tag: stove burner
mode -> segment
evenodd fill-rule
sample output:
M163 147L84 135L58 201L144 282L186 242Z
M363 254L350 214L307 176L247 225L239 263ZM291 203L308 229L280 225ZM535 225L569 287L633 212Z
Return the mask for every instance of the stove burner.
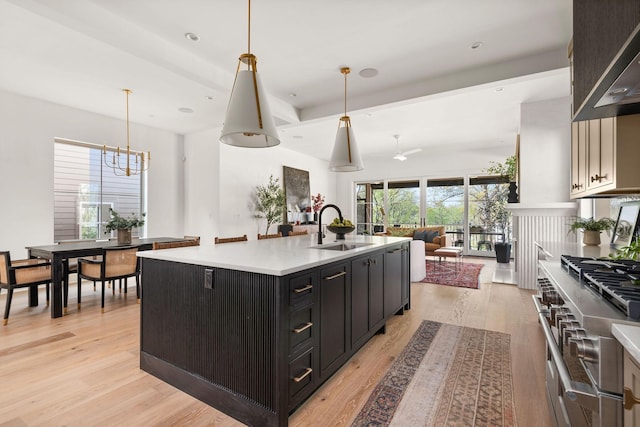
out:
M575 274L591 289L624 313L633 320L640 320L640 279L640 262L628 260L616 260L585 258L561 255L561 263L570 273Z

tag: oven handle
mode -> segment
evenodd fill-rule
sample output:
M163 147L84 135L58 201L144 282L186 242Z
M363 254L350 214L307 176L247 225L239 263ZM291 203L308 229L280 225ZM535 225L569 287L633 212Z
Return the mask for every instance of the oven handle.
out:
M598 392L592 386L572 380L564 362L562 355L555 341L552 330L548 323L547 319L544 312L539 312L538 315L540 323L542 326L546 341L548 350L551 355L564 391L564 395L569 399L573 401L579 401L579 405L598 410Z

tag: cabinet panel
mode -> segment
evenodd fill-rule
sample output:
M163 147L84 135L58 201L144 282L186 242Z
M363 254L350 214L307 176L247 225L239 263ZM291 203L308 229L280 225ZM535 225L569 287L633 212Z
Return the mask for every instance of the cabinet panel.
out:
M345 355L348 349L347 332L347 309L350 302L347 298L350 280L347 264L341 264L325 268L320 271L321 276L320 293L320 361L321 377L329 375L340 366L339 361L341 356Z
M629 388L634 397L640 397L640 368L638 365L625 349L624 356L624 366L623 370L624 374L624 387ZM632 408L624 410L624 426L640 427L640 405L635 404Z
M617 121L613 118L600 119L600 144L599 148L600 164L600 174L599 183L602 185L609 185L614 182L615 172L615 138L616 138L614 125Z
M351 288L351 296L352 300L351 309L351 319L352 325L351 330L352 338L351 340L352 344L364 336L365 336L369 329L368 315L369 309L369 257L364 257L353 260L351 264L352 281Z
M586 122L572 122L571 159L571 163L572 167L571 172L571 193L572 195L584 192L586 188L585 184L586 166Z
M384 270L384 316L388 317L394 314L402 308L402 257L403 253L402 248L397 248L395 249L389 250L385 253Z
M371 257L371 263L369 267L369 299L370 303L369 312L369 330L373 333L376 326L385 319L384 312L384 254L380 253Z

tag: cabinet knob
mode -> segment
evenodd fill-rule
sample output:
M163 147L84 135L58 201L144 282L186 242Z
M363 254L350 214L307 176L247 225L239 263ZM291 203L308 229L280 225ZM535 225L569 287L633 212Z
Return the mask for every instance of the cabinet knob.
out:
M607 176L606 174L601 176L601 175L596 174L596 175L591 177L590 179L592 183L596 181L601 182L602 180L607 178Z
M640 399L636 398L633 393L631 389L628 387L624 387L624 391L623 395L624 399L624 409L627 410L631 410L635 404L640 403Z

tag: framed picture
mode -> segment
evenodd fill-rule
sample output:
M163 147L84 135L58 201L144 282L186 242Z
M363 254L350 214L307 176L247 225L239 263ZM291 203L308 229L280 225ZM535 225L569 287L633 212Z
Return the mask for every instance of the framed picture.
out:
M638 219L640 211L640 202L627 202L620 205L618 216L612 237L611 244L612 246L621 247L629 245L638 233Z
M286 222L293 223L299 222L306 223L312 221L308 218L313 214L307 215L307 208L311 207L310 196L309 173L308 171L283 166L283 180L287 212Z

